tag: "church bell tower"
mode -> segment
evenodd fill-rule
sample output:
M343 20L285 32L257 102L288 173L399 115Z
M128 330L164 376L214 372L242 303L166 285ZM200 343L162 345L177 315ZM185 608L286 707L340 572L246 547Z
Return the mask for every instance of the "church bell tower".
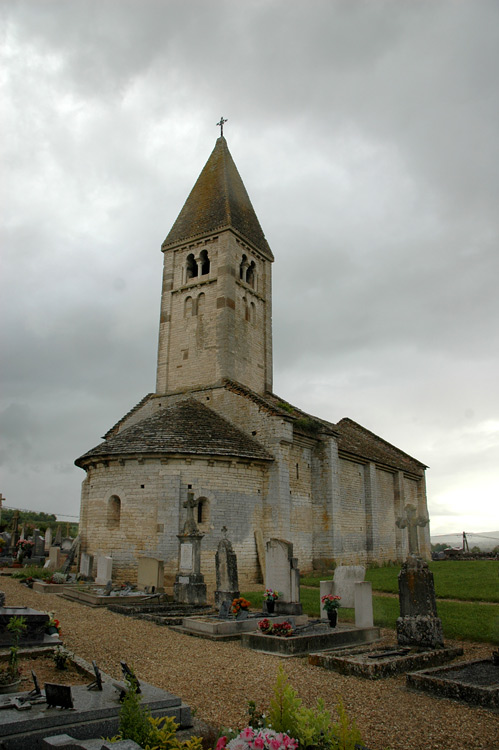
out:
M162 246L164 263L159 338L156 393L163 394L185 391L219 384L225 379L235 381L260 394L272 391L271 267L273 256L223 135L216 140L215 147Z

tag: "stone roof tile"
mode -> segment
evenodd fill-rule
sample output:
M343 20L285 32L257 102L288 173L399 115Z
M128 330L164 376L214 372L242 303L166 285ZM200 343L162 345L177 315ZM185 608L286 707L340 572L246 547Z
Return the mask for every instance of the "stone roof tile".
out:
M196 182L173 226L163 244L163 249L170 245L177 244L191 238L228 228L233 228L252 243L266 255L273 259L271 251L236 166L229 151L225 137L219 137L214 149Z
M156 455L175 454L190 454L235 457L269 461L274 459L256 440L246 435L223 418L204 405L193 399L188 399L165 407L152 416L145 419L118 433L86 453L75 461L76 465L82 467L94 459L140 454Z

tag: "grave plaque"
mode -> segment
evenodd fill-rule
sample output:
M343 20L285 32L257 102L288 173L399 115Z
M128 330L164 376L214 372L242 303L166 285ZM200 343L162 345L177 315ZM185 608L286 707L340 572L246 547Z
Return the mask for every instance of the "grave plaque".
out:
M181 544L180 555L180 569L183 570L188 571L192 570L193 564L193 549L192 544L188 543Z
M57 707L64 709L74 709L73 700L72 702L71 686L47 683L45 683L45 695L48 708Z

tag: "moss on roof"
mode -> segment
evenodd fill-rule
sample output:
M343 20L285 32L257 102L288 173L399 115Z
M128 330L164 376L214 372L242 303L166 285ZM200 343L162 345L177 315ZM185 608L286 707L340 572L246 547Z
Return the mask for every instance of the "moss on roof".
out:
M252 243L267 256L273 259L271 251L238 171L230 153L225 138L221 137L217 139L215 147L163 244L163 249L193 237L214 232L226 228L233 228Z

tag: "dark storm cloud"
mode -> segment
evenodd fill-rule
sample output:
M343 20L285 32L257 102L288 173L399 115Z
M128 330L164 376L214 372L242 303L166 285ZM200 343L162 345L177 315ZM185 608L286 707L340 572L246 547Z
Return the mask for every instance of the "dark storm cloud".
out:
M496 384L499 348L497 318L499 160L497 71L499 63L499 6L494 2L289 2L258 0L243 3L118 0L5 2L1 5L4 95L2 161L7 168L4 202L2 292L5 318L3 372L3 493L12 504L77 513L79 482L84 474L71 464L154 385L161 269L160 246L212 148L221 112L230 119L225 134L275 256L273 299L275 391L304 408L333 420L348 415L432 466L427 482L434 529L451 508L459 526L473 521L466 498L476 490L483 504L474 507L477 531L497 509L499 409Z

